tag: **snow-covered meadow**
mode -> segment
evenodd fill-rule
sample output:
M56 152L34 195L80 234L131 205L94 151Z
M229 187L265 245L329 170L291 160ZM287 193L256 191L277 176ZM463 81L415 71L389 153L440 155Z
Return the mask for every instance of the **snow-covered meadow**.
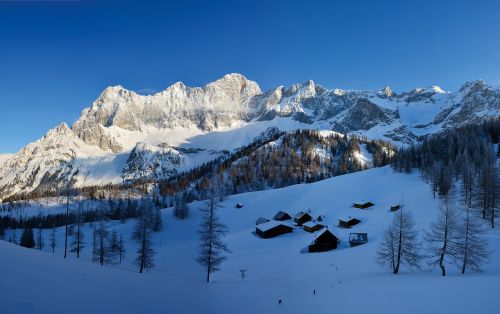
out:
M377 265L374 258L383 231L394 215L388 208L404 199L407 210L411 211L421 236L436 216L439 203L417 173L410 174L394 173L389 166L337 177L310 184L302 184L280 189L235 195L227 198L218 213L230 230L225 239L232 253L222 265L222 270L214 274L212 283L206 284L204 269L196 263L198 248L198 226L201 220L200 208L207 205L203 202L191 203L189 219L179 221L173 217L171 208L162 210L165 229L153 235L156 267L141 275L133 264L136 247L130 236L134 223L108 222L109 231L115 229L127 239L127 252L125 262L118 266L101 266L91 262L91 226L85 226L85 247L79 261L71 252L68 260L62 258L64 228L57 229L57 247L54 256L48 244L49 230L45 232L45 252L26 249L0 241L0 313L236 313L487 313L499 306L496 296L500 281L500 253L494 251L483 273L467 273L463 276L450 264L447 277L441 277L437 270L430 270L424 263L421 271L411 271L405 268L397 275ZM314 235L297 228L291 233L270 239L262 239L255 235L255 220L260 217L271 218L280 209L292 215L299 211L309 209L314 217L324 215L330 229L341 241L338 249L322 253L303 253L303 249L312 241ZM350 232L368 232L369 243L351 249L347 241ZM360 219L361 223L351 229L339 229L337 219L349 215ZM500 245L500 234L497 229L487 233L491 249L495 250ZM372 201L376 205L368 210L353 209L352 202L360 200ZM240 269L246 269L246 278L240 278ZM239 209L234 206L241 201L245 206Z

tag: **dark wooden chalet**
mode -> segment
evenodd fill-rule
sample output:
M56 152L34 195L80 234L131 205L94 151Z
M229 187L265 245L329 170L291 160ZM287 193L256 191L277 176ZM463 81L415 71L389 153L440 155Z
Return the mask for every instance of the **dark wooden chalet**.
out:
M324 225L318 222L309 221L303 224L302 225L303 229L308 232L315 232L324 228Z
M287 213L282 211L279 211L273 218L273 220L279 221L283 221L288 220L293 218Z
M374 206L374 203L370 202L355 202L357 203L353 203L352 207L362 209L366 209L370 207Z
M293 227L290 226L282 222L274 220L263 223L256 226L256 234L265 239L275 237L284 234L293 232Z
M400 209L400 205L394 205L396 206L391 206L390 209L391 212L394 212Z
M350 217L340 218L338 219L339 223L338 226L342 228L350 228L360 223L361 221L361 220L348 216Z
M243 208L244 204L240 202L241 203L237 203L235 207L239 209L242 208Z
M324 228L322 232L319 233L311 244L309 245L308 250L310 252L322 252L332 250L337 248L337 243L338 245L339 240L329 229L325 228Z
M367 233L350 233L349 240L350 246L352 247L364 244L368 242L368 238Z
M294 222L299 226L300 226L306 222L311 221L312 221L312 216L305 212L298 212L294 217Z

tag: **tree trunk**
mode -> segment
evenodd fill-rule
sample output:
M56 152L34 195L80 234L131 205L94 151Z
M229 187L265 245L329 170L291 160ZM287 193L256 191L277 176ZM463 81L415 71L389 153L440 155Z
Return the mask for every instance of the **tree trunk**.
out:
M207 272L207 283L209 283L210 279L211 266L212 248L212 240L213 234L212 236L213 224L213 218L214 200L212 195L210 211L209 226L209 248L208 253Z
M468 244L469 228L469 209L467 209L466 220L466 236L464 246L464 256L462 268L461 273L464 274L466 269L468 255L467 257Z
M447 248L448 238L448 219L449 209L450 208L446 207L445 220L445 225L444 240L442 249L439 261L439 268L440 266L442 272L442 276L446 276L446 273L444 265L444 261L445 253Z
M491 211L491 228L493 229L495 225L495 209L496 205L495 202L496 184L496 180L495 176L492 176L491 181L491 205L490 203Z
M77 258L79 258L80 252L80 225L78 222L77 227L77 249L76 247Z
M393 273L396 274L398 273L400 265L401 259L402 246L402 242L403 230L402 231L403 214L402 209L403 211L403 207L401 205L400 212L400 221L399 230L398 247L398 251L397 255L396 266L393 270Z
M103 266L104 262L104 229L103 222L101 219L100 226L100 262L101 266Z
M142 273L144 269L145 263L145 256L146 238L146 223L145 218L144 216L143 227L143 235L141 253L141 260L140 271L138 272Z
M67 247L68 235L69 211L69 191L68 189L67 194L66 210L65 227L65 243L64 254L64 258L68 257L67 256Z

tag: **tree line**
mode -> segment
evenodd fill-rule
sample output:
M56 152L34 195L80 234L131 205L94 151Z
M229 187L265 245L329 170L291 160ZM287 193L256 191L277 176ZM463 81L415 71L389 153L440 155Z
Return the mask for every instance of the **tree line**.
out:
M429 186L435 198L439 198L442 204L428 232L423 235L423 244L420 241L411 216L407 211L400 210L386 231L377 255L377 261L383 265L389 265L394 273L398 273L400 265L405 265L411 268L419 268L425 259L430 267L439 267L442 276L446 276L446 265L456 265L462 274L468 271L480 271L483 264L486 263L491 252L485 237L486 227L495 228L499 205L498 199L500 183L498 173L497 159L500 155L500 118L488 118L480 124L465 126L425 138L421 143L399 149L392 161L392 167L397 171L410 173L418 168L422 178Z

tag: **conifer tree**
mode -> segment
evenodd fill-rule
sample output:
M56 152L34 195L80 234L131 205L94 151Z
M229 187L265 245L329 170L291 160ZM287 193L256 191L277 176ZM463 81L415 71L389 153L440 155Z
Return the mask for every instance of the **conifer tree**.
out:
M151 240L152 226L152 209L150 203L143 201L141 204L139 214L132 238L135 240L138 245L137 255L135 263L139 268L139 273L142 273L143 271L154 267L154 258L155 252L153 248L153 244Z
M103 265L109 261L108 239L109 233L106 224L107 218L105 215L105 207L101 204L98 211L97 224L96 233L97 241L96 245L98 260L99 264Z
M220 265L226 258L223 253L230 253L230 251L222 240L222 238L227 232L227 227L220 222L216 213L218 205L217 203L216 196L213 192L206 208L202 210L204 214L204 218L199 230L200 236L200 251L197 260L202 266L206 267L206 279L207 283L210 282L210 275L214 272L220 270Z
M486 262L490 253L487 248L487 243L484 238L484 229L480 223L471 214L471 209L466 207L465 220L462 226L461 235L462 237L459 246L459 255L456 260L457 263L461 268L462 275L467 271L477 272L481 270L481 265Z
M109 246L108 251L109 249L109 263L113 264L117 264L120 257L120 240L117 232L114 228L111 234Z
M75 229L73 233L72 232L73 239L70 251L74 253L76 253L77 258L81 257L80 256L81 251L84 247L84 234L82 228L83 230L83 214L82 216L83 208L83 203L79 201L78 208L78 209L75 214Z
M98 239L98 235L96 225L96 223L92 223L92 237L93 235L92 242L92 261L94 262L98 262L99 260Z
M50 245L53 254L55 253L56 241L56 229L54 227L51 229L50 240Z
M42 231L40 223L39 226L37 229L37 236L36 247L38 250L42 250L44 246Z
M35 241L33 231L33 229L29 228L25 228L22 233L19 245L28 248L34 248L35 246Z
M155 232L161 231L163 228L163 222L161 212L161 208L155 206L153 217L152 230Z
M119 260L120 265L125 257L126 250L125 247L123 237L124 236L120 235L119 242L119 256L118 254Z

